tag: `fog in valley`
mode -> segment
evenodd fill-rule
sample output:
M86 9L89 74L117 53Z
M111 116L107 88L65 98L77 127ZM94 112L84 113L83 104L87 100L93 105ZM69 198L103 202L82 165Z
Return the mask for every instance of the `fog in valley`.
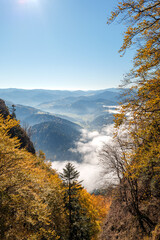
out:
M82 185L90 192L91 192L96 189L102 188L105 184L104 179L106 179L107 183L112 182L113 180L111 175L106 176L106 178L104 178L103 173L103 167L102 169L100 158L101 160L100 154L105 144L112 144L113 138L112 140L114 128L113 124L106 126L100 131L88 131L87 129L83 129L82 131L81 138L76 144L77 147L74 149L70 149L71 151L80 153L82 156L83 162L79 163L75 161L69 161L71 162L75 165L76 169L80 172L80 176L79 180L83 180ZM63 169L68 161L54 161L56 162L52 162L52 167L58 171L58 172L62 172Z

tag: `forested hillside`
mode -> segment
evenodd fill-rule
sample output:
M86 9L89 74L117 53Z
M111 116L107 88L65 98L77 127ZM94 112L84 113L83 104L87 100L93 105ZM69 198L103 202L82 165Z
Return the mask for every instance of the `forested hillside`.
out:
M34 142L36 149L40 149L44 151L48 159L52 161L58 160L61 161L66 160L70 161L72 160L81 161L81 157L80 154L72 152L70 149L72 149L76 147L75 142L80 140L81 134L80 130L81 130L80 126L64 119L56 118L51 121L43 122L39 124L34 125L31 129L32 133L32 141Z
M20 120L20 125L24 127L25 130L22 130L23 134L26 132L29 134L32 141L37 152L40 150L44 151L47 158L52 161L57 160L63 161L64 160L72 160L81 161L81 157L80 154L74 153L69 149L75 148L75 143L80 139L81 135L81 127L77 124L65 119L59 117L55 115L40 110L32 107L20 105L14 105L7 102L8 110L3 100L0 100L0 112L4 108L6 113L9 114L9 109L12 114L13 106L14 106L14 112L16 119Z
M68 168L64 169L64 173L69 172L69 176L64 174L65 178L63 177L60 178L56 171L51 168L50 164L45 161L45 157L43 151L37 154L29 152L26 145L22 147L22 141L16 133L12 136L12 130L17 128L22 130L19 125L19 123L13 116L8 113L3 101L1 101L3 108L0 117L0 204L0 239L5 240L9 239L26 240L32 239L36 240L60 239L64 240L97 239L101 226L102 221L110 204L102 197L98 197L91 195L82 187L80 182L78 182L78 171L76 171L74 166L70 164Z

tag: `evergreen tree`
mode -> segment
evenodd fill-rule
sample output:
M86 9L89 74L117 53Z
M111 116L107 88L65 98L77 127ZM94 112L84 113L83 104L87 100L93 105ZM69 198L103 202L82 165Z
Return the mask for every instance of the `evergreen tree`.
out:
M77 180L79 176L79 172L75 169L74 165L70 163L68 163L63 170L63 173L60 175L63 180L65 187L65 198L64 196L65 205L68 216L68 239L71 240L87 240L91 239L90 232L90 228L92 224L89 215L87 215L87 208L83 207L80 201L80 195L81 197L83 187L81 186L81 182L78 182Z
M80 186L77 180L79 176L79 173L71 163L68 163L63 170L63 173L61 174L60 175L63 181L66 188L65 195L65 206L68 212L69 219L68 220L69 228L68 226L69 235L68 239L71 240L73 236L73 225L75 224L75 220L74 217L77 206L76 205L78 198L78 196L77 195L80 188Z
M13 103L12 108L11 112L12 110L11 114L12 118L15 118L16 120L16 113L15 115L16 107Z

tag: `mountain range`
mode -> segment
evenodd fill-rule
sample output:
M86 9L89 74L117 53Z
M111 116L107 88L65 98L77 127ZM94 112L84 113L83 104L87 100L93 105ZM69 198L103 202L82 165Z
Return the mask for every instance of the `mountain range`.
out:
M100 130L105 125L113 123L113 115L117 110L117 105L120 100L122 89L109 89L93 91L71 91L49 90L35 90L13 89L0 89L0 98L4 99L8 107L11 111L13 103L16 107L16 116L20 121L22 126L30 131L32 140L35 145L36 150L42 149L50 160L72 160L81 161L81 156L69 150L75 147L75 143L81 138L81 128L87 128L90 130Z

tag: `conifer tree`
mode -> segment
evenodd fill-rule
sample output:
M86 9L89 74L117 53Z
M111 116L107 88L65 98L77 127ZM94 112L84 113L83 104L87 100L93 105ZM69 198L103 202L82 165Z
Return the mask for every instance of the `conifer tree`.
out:
M16 106L14 104L12 105L11 114L12 118L15 118L16 120L16 113L15 115L16 110Z
M79 220L75 218L79 208L78 203L78 193L82 187L81 186L79 182L77 180L79 176L79 172L75 169L74 165L70 163L68 163L63 170L63 173L61 174L60 175L63 180L64 184L66 188L65 195L65 206L68 212L69 219L68 220L69 227L68 232L69 230L68 237L69 235L68 239L71 240L75 239L75 235L77 235L77 233L75 231L76 221L78 221Z
M102 214L104 214L104 210L99 206L100 201L102 203L99 199L99 203L96 202L96 198L87 192L81 185L81 181L77 181L80 174L76 169L74 165L68 162L60 175L63 181L65 189L64 200L65 204L66 212L68 216L68 236L67 240L89 240L93 239L96 240L98 234L100 230L100 225L102 221Z

